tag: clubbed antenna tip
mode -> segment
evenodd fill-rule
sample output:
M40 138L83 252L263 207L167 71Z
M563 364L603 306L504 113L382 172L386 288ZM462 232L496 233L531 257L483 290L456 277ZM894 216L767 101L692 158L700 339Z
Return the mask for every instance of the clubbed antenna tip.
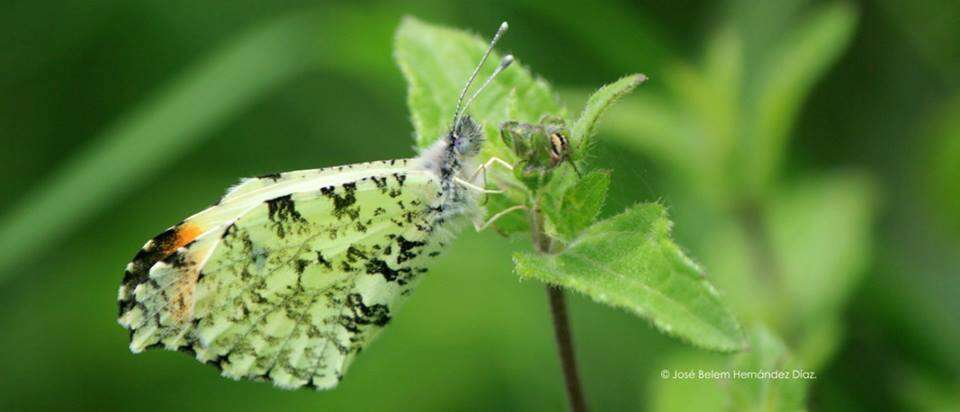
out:
M471 85L476 78L482 66L483 66L499 39L509 27L508 23L504 20L501 24L483 55L480 61L469 78L466 84L462 90L457 101L457 105L454 115L453 127L455 127L461 115L469 105L469 101L476 97L476 93L464 106L464 99ZM513 57L508 55L504 57L494 74L482 85L478 91L488 84L493 77L512 63Z

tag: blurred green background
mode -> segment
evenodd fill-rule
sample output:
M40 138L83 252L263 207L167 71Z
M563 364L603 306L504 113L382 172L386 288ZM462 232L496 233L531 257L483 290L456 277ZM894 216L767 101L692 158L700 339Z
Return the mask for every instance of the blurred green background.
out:
M0 200L0 410L563 410L566 402L542 284L518 281L510 262L511 251L530 247L525 240L468 232L443 256L402 313L357 361L338 389L329 392L283 391L261 383L233 382L182 354L157 351L135 356L127 350L127 333L116 324L116 290L124 265L146 239L215 200L242 176L414 155L404 83L392 59L393 32L404 14L488 35L505 19L512 27L500 46L551 82L574 113L590 91L625 74L642 71L652 78L604 119L595 165L613 169L609 215L636 201L661 200L671 208L678 242L703 264L748 330L768 328L787 348L791 361L817 373L804 402L812 410L960 410L960 116L960 3L947 0L842 2L773 1L667 2L446 1L389 2L62 0L4 2L0 7L0 137ZM769 387L745 394L719 382L660 380L660 369L722 367L736 357L702 352L658 333L645 321L577 296L571 299L572 322L588 401L595 410L766 410Z

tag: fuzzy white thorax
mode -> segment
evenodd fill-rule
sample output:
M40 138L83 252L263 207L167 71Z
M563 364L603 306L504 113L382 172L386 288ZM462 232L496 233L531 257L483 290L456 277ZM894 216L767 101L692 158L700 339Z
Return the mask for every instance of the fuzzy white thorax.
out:
M456 182L457 179L473 183L474 177L472 172L477 164L476 159L480 152L483 142L483 133L481 127L468 116L463 116L451 131L422 151L416 159L413 167L427 171L435 175L440 183L441 210L445 218L451 218L456 216L467 215L472 218L482 213L477 200L479 196L478 192Z

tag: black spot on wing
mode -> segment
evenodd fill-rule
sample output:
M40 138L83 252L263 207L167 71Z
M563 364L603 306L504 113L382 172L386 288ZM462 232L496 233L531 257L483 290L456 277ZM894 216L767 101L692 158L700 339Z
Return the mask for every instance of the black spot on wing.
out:
M382 192L386 192L387 183L387 179L386 177L382 177L372 176L371 178L374 182L378 189Z
M317 261L318 263L323 265L324 266L328 269L332 269L332 263L326 259L320 251L316 251L317 257Z
M280 238L284 238L294 228L301 225L305 220L297 210L290 194L278 197L266 201L268 208L268 218L273 224L274 229Z
M334 208L334 215L339 219L347 215L351 220L355 220L359 215L359 207L352 207L356 202L356 183L352 182L341 185L342 190L339 194L335 187L331 186L321 188L321 194L332 200Z
M412 259L418 256L422 248L426 245L426 241L411 241L406 239L402 236L397 236L396 240L399 247L399 251L396 262L401 263L407 260Z
M364 260L368 259L367 254L355 246L349 246L346 252L346 258L348 262L353 263L357 262L359 260Z
M287 195L277 197L266 201L268 208L268 215L270 220L277 222L277 221L292 220L303 220L302 216L296 210L294 201L292 199L292 195Z
M295 269L297 274L302 274L311 263L310 261L303 259L297 259L295 262Z
M267 179L271 180L275 182L279 180L281 177L281 173L269 173L256 177L259 179Z
M122 297L118 303L118 317L137 306L132 294L136 286L149 281L149 271L152 266L170 255L177 241L179 227L183 224L181 222L154 237L146 246L139 250L131 261L124 273L121 285L127 289L128 293L126 297Z
M148 272L151 267L169 254L168 250L172 248L176 241L177 237L177 227L173 226L155 237L143 248L135 255L131 262L132 264L131 270L125 272L123 283L136 285L144 282L148 276Z
M354 334L358 335L371 325L382 327L388 324L391 320L390 311L386 305L378 304L368 305L364 304L362 296L357 293L347 295L346 304L350 314L341 317L340 322L343 327ZM355 336L350 339L356 343L362 340L362 336ZM360 348L355 347L354 351Z
M179 249L178 251L171 254L162 259L161 262L169 265L175 268L180 269L187 267L190 263L187 258L186 253L182 253Z
M366 272L369 274L379 274L383 276L386 281L391 282L396 280L399 276L400 272L389 267L389 266L385 261L378 259L371 259L366 264Z
M396 180L399 186L403 186L407 176L405 174L399 173L395 173L391 175L396 179Z

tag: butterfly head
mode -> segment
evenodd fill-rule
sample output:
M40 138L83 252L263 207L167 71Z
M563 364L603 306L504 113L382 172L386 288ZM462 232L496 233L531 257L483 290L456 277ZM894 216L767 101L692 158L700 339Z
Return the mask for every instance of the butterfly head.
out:
M451 143L456 153L464 158L469 158L475 156L480 153L484 138L481 126L468 115L463 115L456 123L450 133Z

